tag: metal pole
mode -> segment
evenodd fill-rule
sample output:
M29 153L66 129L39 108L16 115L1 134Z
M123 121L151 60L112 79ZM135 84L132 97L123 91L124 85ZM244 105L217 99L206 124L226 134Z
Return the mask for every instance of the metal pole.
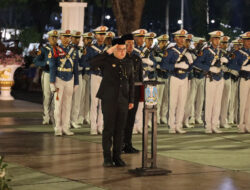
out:
M210 21L209 14L209 5L208 0L207 1L206 3L207 7L207 15L206 13L207 19L206 18L207 21L207 33L209 30L209 25Z
M166 34L169 34L169 0L167 0L166 7Z
M181 22L182 20L181 25L181 29L183 29L184 23L184 0L181 0Z

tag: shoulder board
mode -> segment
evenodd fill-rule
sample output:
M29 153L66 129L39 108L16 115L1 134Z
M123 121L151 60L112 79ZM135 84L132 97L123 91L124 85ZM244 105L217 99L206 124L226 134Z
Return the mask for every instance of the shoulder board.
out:
M248 53L240 49L239 52L244 55L248 57L249 57Z
M46 49L50 51L52 49L50 47L46 46L45 47Z
M230 55L231 59L235 59L236 57L235 53L233 53Z
M48 55L48 58L51 58L52 56L51 50Z
M225 54L227 53L227 51L223 49L221 49L221 52Z
M139 49L135 48L134 49L135 51L139 53L141 53L141 51Z
M41 55L42 52L40 48L37 53L37 55Z
M200 51L198 54L198 56L203 56L203 51Z
M174 50L176 53L181 54L179 50L178 50L174 47L171 49Z
M102 51L94 45L90 46L90 47L99 53L103 52Z

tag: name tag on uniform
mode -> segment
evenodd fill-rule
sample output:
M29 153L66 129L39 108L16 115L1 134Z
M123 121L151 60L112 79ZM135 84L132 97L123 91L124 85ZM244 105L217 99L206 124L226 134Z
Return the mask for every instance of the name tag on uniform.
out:
M158 95L157 88L156 86L148 85L145 88L145 105L150 106L151 106L157 105L158 97L157 99Z

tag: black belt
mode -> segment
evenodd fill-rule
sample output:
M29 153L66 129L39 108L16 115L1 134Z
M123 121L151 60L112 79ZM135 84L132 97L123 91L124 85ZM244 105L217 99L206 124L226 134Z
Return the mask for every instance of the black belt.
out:
M83 70L81 70L77 72L79 73L77 74L81 75L83 72Z
M239 77L232 74L231 75L231 79L235 82L239 79Z
M204 75L203 71L199 70L194 68L193 71L193 76L196 78L200 78L204 77Z
M246 71L240 71L239 74L240 77L246 79L244 80L249 80L250 78L250 72Z

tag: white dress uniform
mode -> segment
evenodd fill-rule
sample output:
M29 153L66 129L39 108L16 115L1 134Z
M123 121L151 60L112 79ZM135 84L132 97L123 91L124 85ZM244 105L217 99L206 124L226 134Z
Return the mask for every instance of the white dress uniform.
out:
M133 133L142 133L143 121L143 102L140 102L138 106L137 112L136 113L136 117L134 126ZM135 36L137 36L140 37L138 36L144 37L147 32L147 30L143 29L139 29L131 33ZM144 46L137 46L135 43L134 51L137 52L140 57L142 57L142 52L144 48Z
M90 71L90 97L91 101L90 112L90 126L91 124L90 134L95 135L99 133L102 133L103 127L103 116L101 106L101 100L95 96L97 93L102 80L102 74L100 70L96 70L94 71ZM87 54L83 56L85 64L85 69L89 69L90 65L89 67L88 60L89 60L95 56L104 52L106 49L105 45L100 45L96 44L92 44L91 46L86 48ZM105 35L107 30L108 30L108 27L104 26L100 26L93 30L96 34L101 34Z
M229 105L229 110L228 123L232 125L233 124L237 123L238 119L238 108L239 100L238 102L239 96L239 79L238 75L233 75L231 72L231 95ZM242 45L242 39L239 38L232 41L232 44L240 46ZM234 52L237 50L233 50L232 55L234 55Z
M80 112L80 110L82 102L81 103L82 91L83 86L82 81L82 76L83 68L79 63L78 67L78 71L79 85L75 92L74 91L72 100L71 115L71 126L74 128L79 128L82 126L78 124L78 119ZM80 60L82 55L82 53L80 47L76 45L73 45L77 53L78 60ZM81 36L81 32L77 31L73 31L72 33L72 37L76 37L80 38Z
M55 136L61 136L62 134L71 135L75 134L69 130L70 126L70 121L71 107L73 92L77 87L79 83L78 76L78 61L75 48L70 45L66 47L62 46L58 46L58 51L54 52L49 56L51 57L50 62L50 86L52 91L55 92L54 100L55 102L55 109L54 113L55 121ZM67 31L62 30L59 35L67 36L71 36L70 30L65 30Z
M161 68L170 72L172 75L170 78L170 86L169 109L169 124L170 128L169 133L187 133L182 128L183 119L184 115L184 110L186 102L188 87L188 70L191 63L192 65L192 57L186 48L182 47L178 47L178 45L176 45L168 50L168 55L162 59L162 63ZM187 31L182 29L174 33L173 34L177 37L186 37Z
M44 47L43 47L38 51L37 56L34 60L35 65L41 67L42 67L43 70L41 78L41 82L43 93L43 111L44 109L43 118L43 124L49 124L50 121L54 123L54 118L53 114L54 110L54 102L52 99L52 93L50 87L50 82L49 65L49 61L48 56L51 51L53 51L53 46L52 48L49 44ZM47 33L49 37L58 37L58 33L56 30L52 30Z
M206 129L205 132L208 133L221 133L221 132L218 128L220 123L219 116L220 116L221 104L222 94L224 85L224 81L222 78L221 64L222 60L222 53L219 48L215 48L212 46L204 49L202 54L195 60L194 65L195 68L202 70L207 73L206 74L205 97L205 118L206 126L205 124ZM213 38L219 38L223 36L223 32L219 31L215 31L208 34Z
M88 67L84 68L83 67L82 78L82 93L80 109L78 119L78 124L80 124L80 125L84 123L84 121L88 124L90 124L90 68ZM82 35L83 38L91 38L93 41L94 35L92 32L87 32ZM84 51L85 51L87 44L85 44L85 47L81 48L82 53ZM85 56L84 54L83 56Z
M221 127L228 128L230 128L230 125L228 123L228 115L229 105L231 94L231 73L230 73L226 71L223 74L224 81L224 85L221 104L220 122ZM225 36L221 38L221 43L228 43L228 42L230 38L231 37ZM225 57L229 58L228 52L225 50L221 49ZM224 64L226 64L229 62L227 61L228 62Z
M202 110L204 103L204 85L205 81L203 72L195 69L194 69L190 72L189 77L189 82L188 97L186 102L184 118L184 124L187 128L191 128L195 126L190 124L195 124L195 122L199 124L203 124L202 117ZM197 58L195 53L191 50L191 54L194 61ZM191 40L193 39L193 35L189 33L187 40Z
M202 117L202 113L204 104L205 92L205 77L203 71L199 70L198 70L194 68L191 72L191 76L190 74L191 79L190 84L190 88L188 94L188 99L186 105L184 119L184 123L188 128L193 127L195 127L191 124L204 124ZM192 52L193 60L196 60L198 54L204 49L205 45L203 42L202 46L197 49L198 50L195 55ZM195 37L193 37L194 41L201 43L200 41L201 41L205 42L205 38Z
M250 48L245 46L241 49L235 52L229 65L229 68L234 70L239 71L240 80L239 93L240 95L239 100L240 104L239 102L240 107L239 108L240 112L239 117L239 131L240 133L244 133L246 132L250 133L250 82ZM250 40L250 31L241 35L244 45L244 40Z
M157 81L161 82L165 82L164 83L163 85L158 85L157 88L158 94L157 113L157 123L160 124L160 123L167 124L168 107L169 97L169 76L168 72L165 71L160 69L160 65L164 56L164 52L165 54L167 50L167 44L165 48L164 46L161 50L158 46L157 49L155 51L155 59L157 63L156 67L157 77ZM162 35L157 38L159 44L162 41L168 41L169 37L167 34L163 34L165 35Z

